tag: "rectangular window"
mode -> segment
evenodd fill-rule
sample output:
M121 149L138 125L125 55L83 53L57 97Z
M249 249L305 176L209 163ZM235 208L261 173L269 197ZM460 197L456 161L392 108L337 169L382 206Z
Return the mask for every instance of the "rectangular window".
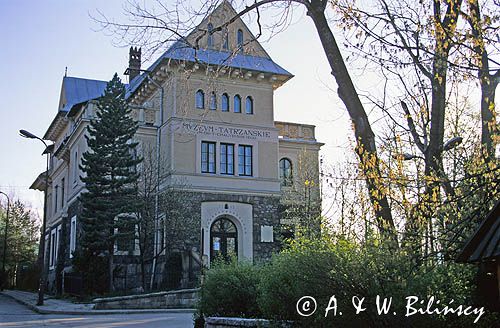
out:
M61 183L61 208L65 207L64 206L65 198L65 178L62 178Z
M55 258L55 265L57 265L58 254L60 241L62 240L62 225L60 225L57 227L56 240Z
M223 174L230 175L234 175L234 145L232 144L227 144L221 143L220 148L220 173Z
M78 151L75 151L74 155L73 170L73 183L76 184L77 182L78 177L79 173L78 158Z
M76 249L76 238L77 234L76 225L76 216L74 216L71 218L70 227L70 234L69 257L72 258L73 258L73 254Z
M165 225L165 220L163 216L159 221L159 226L157 232L157 248L155 252L155 254L165 254L165 232L166 234Z
M56 229L52 229L50 235L50 251L49 266L50 268L54 268L56 260L56 249L57 249L56 245L57 233Z
M58 205L58 191L59 187L57 184L54 188L54 213L58 212L57 211Z
M214 142L207 142L203 141L201 145L201 169L202 173L216 173L216 155L215 157L216 143Z
M253 172L252 171L252 146L246 145L239 145L238 150L238 174L241 176L252 176Z
M135 249L135 223L133 219L127 218L119 218L119 225L116 231L117 231L116 246L116 250L120 252L133 252Z

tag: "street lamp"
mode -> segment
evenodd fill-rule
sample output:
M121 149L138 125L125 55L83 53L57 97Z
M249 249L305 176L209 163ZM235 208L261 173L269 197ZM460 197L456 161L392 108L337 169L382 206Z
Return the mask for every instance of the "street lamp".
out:
M48 146L46 142L41 138L25 130L20 130L19 132L22 137L30 139L35 139L39 140L44 144L45 148L44 152L47 156L45 176L44 197L44 211L42 223L42 230L40 240L40 246L41 254L40 259L42 268L41 269L41 275L39 279L38 300L37 305L43 305L44 303L45 279L46 269L45 260L46 262L45 251L45 235L47 216L47 203L49 168L49 153L47 150Z
M459 136L457 136L450 139L446 142L444 143L443 148L444 151L447 151L454 148L463 142L463 138Z
M8 195L0 190L0 194L3 194L7 199L7 206L6 219L4 233L3 257L2 268L2 280L0 283L0 290L3 290L6 281L7 276L5 270L6 263L7 243L7 238L9 219L10 199Z
M458 136L456 136L446 141L443 145L442 150L444 151L448 151L456 147L462 143L463 139L462 137ZM405 161L409 160L418 159L424 159L425 161L425 158L420 156L408 153L403 153L399 154L394 154L393 157L394 159L398 159L400 158Z

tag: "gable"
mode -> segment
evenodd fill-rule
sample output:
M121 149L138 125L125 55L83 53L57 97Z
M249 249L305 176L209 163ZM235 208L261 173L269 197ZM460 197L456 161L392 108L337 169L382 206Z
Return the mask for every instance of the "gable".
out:
M253 56L271 59L265 50L247 26L239 16L235 21L227 25L226 30L217 31L212 34L207 33L210 23L216 29L226 23L237 15L235 9L230 5L228 1L223 1L220 5L201 22L186 38L190 44L195 45L198 38L199 48L204 49L227 52L234 53L240 53ZM242 31L243 41L243 46L241 51L239 50L238 39L238 31ZM227 47L224 46L225 37L227 37ZM212 45L209 45L209 38L212 37Z

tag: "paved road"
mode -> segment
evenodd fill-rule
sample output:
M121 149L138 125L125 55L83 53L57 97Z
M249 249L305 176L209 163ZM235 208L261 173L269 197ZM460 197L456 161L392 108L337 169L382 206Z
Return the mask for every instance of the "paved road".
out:
M68 327L91 328L104 328L127 327L133 328L140 327L144 327L153 328L157 327L180 328L189 328L193 326L191 313L140 314L100 315L89 315L85 316L73 315L42 315L34 312L4 295L0 295L0 327Z

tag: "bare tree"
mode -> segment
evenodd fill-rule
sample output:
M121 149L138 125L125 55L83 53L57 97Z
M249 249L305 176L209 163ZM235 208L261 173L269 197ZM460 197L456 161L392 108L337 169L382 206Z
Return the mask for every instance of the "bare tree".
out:
M322 221L320 186L320 178L318 172L318 163L314 152L311 153L305 148L299 152L297 160L292 171L292 176L287 177L283 177L282 184L281 209L282 215L281 220L292 229L298 228L309 235L316 236L319 234Z
M172 172L167 169L163 157L157 157L155 148L151 144L143 143L142 148L142 155L144 160L138 168L141 177L138 188L142 206L137 214L137 229L139 242L142 289L147 290L152 289L156 280L157 262L161 256L166 260L174 252L186 252L190 254L195 242L190 239L198 234L197 218L192 216L185 204L191 200L187 190L189 186L181 181L170 181ZM146 281L148 271L150 281ZM158 203L156 198L158 194Z
M185 44L195 50L199 49L198 41L204 36L218 32L235 22L238 18L248 14L255 13L259 32L253 41L261 37L262 25L260 20L262 9L280 10L281 14L271 30L281 30L285 28L288 17L296 6L303 7L313 22L319 37L333 76L338 84L338 94L345 105L353 124L356 145L356 150L365 179L376 220L377 226L382 236L394 244L397 242L392 215L385 188L381 176L380 163L375 136L365 109L355 88L327 19L327 9L331 9L330 2L326 0L260 0L247 5L242 4L243 9L236 13L219 26L214 27L211 31L205 30L198 30L194 32L198 33L195 42ZM130 20L124 23L120 23L109 19L103 14L98 16L94 19L121 42L148 45L150 50L158 50L170 41L181 39L187 41L186 32L190 30L196 22L205 17L222 2L218 1L208 1L198 9L191 8L186 4L178 2L169 7L158 0L156 10L149 9L141 3L133 1L127 8L126 13Z

